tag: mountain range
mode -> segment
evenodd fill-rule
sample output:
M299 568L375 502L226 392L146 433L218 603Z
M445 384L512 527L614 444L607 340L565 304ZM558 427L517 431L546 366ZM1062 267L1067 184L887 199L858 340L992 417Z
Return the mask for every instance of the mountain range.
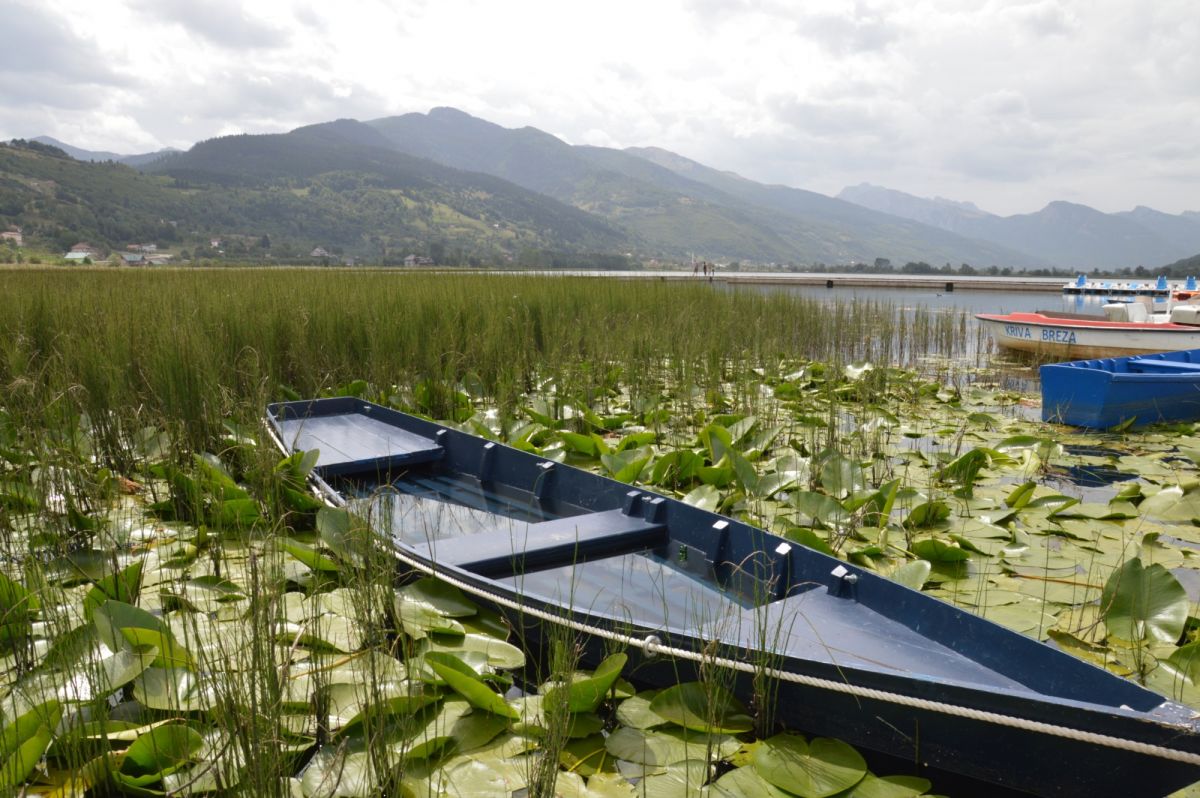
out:
M599 259L615 265L658 258L680 262L692 257L753 264L832 265L885 259L1017 268L1156 266L1200 253L1200 214L1169 215L1143 207L1123 214L1104 214L1083 206L1054 202L1038 213L1000 218L968 203L924 199L868 185L847 188L836 198L792 187L755 182L658 148L618 149L572 145L535 128L507 129L451 108L364 121L341 120L302 127L284 134L226 136L201 142L188 150L126 155L82 150L46 137L0 146L0 226L22 226L28 239L62 243L87 238L115 249L142 238L204 250L220 238L235 254L301 256L314 247L373 260L387 260L407 252L430 255L436 262L513 262L528 265L570 265Z
M168 154L179 151L173 148L168 148L148 153L127 155L104 151L91 151L70 145L48 136L37 136L33 141L51 146L60 149L73 158L80 161L98 162L111 161L128 165L136 168L141 167Z
M837 197L862 206L1030 254L1035 254L1057 265L1077 269L1135 267L1139 265L1156 267L1200 251L1200 212L1171 215L1142 206L1126 212L1106 214L1086 206L1062 201L1051 202L1039 212L1004 217L986 212L969 202L956 202L941 198L928 199L868 184L842 189Z

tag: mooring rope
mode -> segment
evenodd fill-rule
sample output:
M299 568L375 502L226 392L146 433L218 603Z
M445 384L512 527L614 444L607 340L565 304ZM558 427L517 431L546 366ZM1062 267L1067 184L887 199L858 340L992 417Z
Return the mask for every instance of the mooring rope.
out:
M1200 755L1163 746L952 704L782 670L665 645L653 634L641 638L568 618L530 606L507 596L486 590L412 557L393 547L392 554L407 566L432 576L469 594L515 611L586 634L639 649L647 656L664 656L772 678L812 688L847 694L857 698L873 700L1063 738L1200 766Z
M473 596L520 613L579 632L641 650L647 656L664 656L771 678L804 686L980 722L1072 740L1193 765L1200 766L1200 754L1024 718L811 676L665 645L653 634L641 638L590 624L530 606L506 595L490 591L409 555L393 544L389 551L396 559L413 569L434 577ZM346 501L319 476L311 475L317 496L335 507L346 508ZM289 453L268 423L267 431L285 455Z

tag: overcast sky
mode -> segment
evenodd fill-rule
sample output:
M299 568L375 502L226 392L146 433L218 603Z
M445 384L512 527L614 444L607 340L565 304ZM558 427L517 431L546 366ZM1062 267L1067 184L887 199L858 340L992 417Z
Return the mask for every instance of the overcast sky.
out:
M885 0L873 2L717 0L495 1L447 0L0 0L0 139L48 135L83 148L130 153L190 145L220 134L278 132L343 116L364 120L449 105L509 127L534 126L571 142L611 146L658 146L753 179L833 194L864 181L917 194L970 201L999 214L1032 212L1059 198L1114 212L1143 204L1171 213L1200 209L1200 6L1198 0L1035 0L1031 1Z

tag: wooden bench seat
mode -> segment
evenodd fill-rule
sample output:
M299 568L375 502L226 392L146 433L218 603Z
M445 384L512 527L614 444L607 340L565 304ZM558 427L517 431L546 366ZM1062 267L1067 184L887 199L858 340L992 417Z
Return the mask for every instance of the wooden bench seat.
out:
M383 420L356 412L283 419L276 421L280 436L292 451L320 450L316 469L321 475L387 473L396 468L434 461L442 457L444 449L436 441L396 427Z
M428 554L434 562L454 565L485 577L496 578L516 575L552 567L625 554L664 545L668 537L665 525L647 521L639 515L629 515L617 509L540 522L526 523L514 522L512 528L496 529L457 537L434 540L428 546Z

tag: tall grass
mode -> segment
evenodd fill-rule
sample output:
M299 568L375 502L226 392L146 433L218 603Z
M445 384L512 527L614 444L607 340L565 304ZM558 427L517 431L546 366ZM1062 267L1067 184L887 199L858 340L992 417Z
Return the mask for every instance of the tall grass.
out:
M739 380L748 370L794 359L897 362L963 343L954 316L921 314L909 320L886 303L862 301L830 305L795 295L721 291L702 284L642 280L291 270L206 270L147 272L6 271L0 306L0 378L5 409L27 423L40 419L47 428L62 429L63 416L84 412L105 454L120 460L140 426L166 424L187 448L207 448L220 436L222 420L258 415L264 402L289 390L306 397L362 378L380 392L399 390L404 403L438 416L450 415L455 388L464 387L508 414L530 389L550 381L563 398L603 395L617 378L635 396L657 396L666 384L707 390Z

